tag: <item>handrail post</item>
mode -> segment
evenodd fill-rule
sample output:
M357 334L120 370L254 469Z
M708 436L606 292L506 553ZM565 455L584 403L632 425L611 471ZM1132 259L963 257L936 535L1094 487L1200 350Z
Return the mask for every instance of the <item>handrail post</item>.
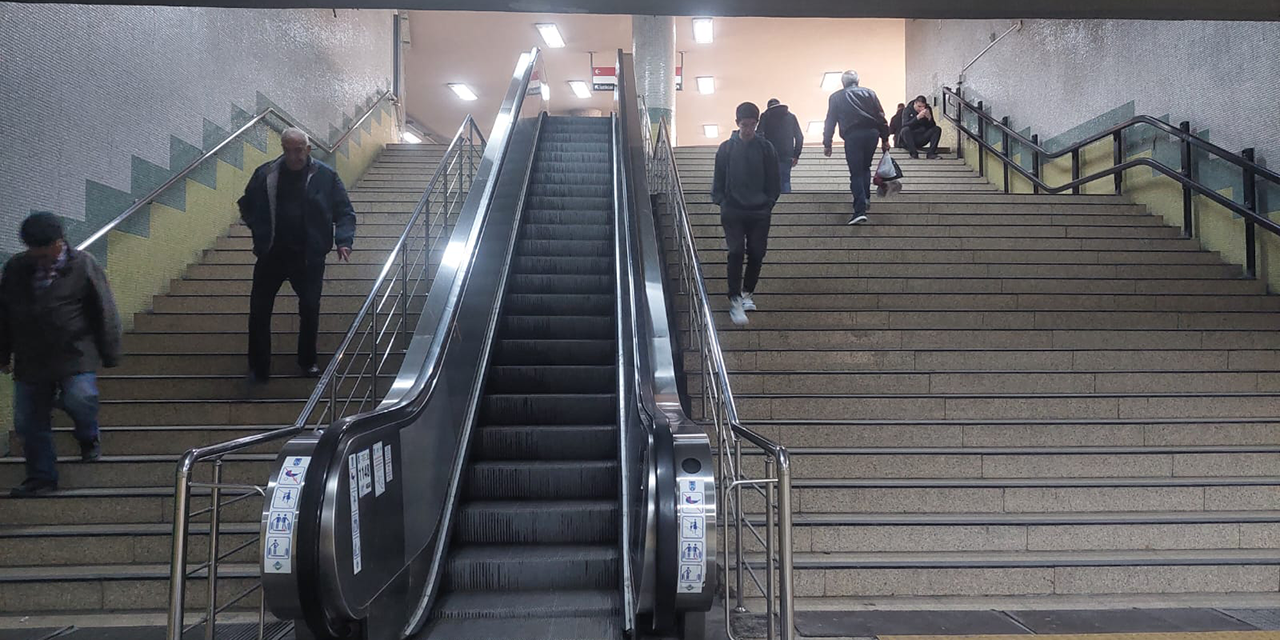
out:
M1002 164L1004 192L1006 194L1010 194L1010 180L1009 165L1012 155L1009 148L1010 140L1007 130L1010 124L1010 117L1004 116L1000 121L1005 128L1001 130L1002 140L1002 154L1004 161Z
M980 100L977 104L978 114L977 120L979 145L977 145L978 159L978 168L980 176L985 178L985 161L986 153L983 145L986 141L986 130L984 117L985 113L984 102Z
M957 130L957 140L956 147L958 159L964 159L964 138L965 126L964 122L965 104L962 97L962 88L958 87L955 92L957 97L957 110L956 114ZM944 93L944 106L946 102L946 97Z
M167 622L167 640L181 640L184 625L186 576L187 570L187 548L189 520L187 516L190 510L190 490L189 483L193 462L192 456L189 452L181 460L176 471L175 490L175 513L171 546L169 618Z
M1074 182L1080 179L1081 168L1080 163L1081 161L1079 148L1074 148L1071 153L1071 179ZM1079 195L1081 191L1080 185L1076 184L1072 189L1072 195Z
M1041 180L1041 159L1039 149L1039 134L1032 134L1031 139L1035 147L1032 151L1032 174L1037 180ZM1033 193L1039 196L1040 190L1039 183L1033 180Z
M1118 166L1124 163L1124 153L1123 148L1124 144L1123 137L1123 130L1117 130L1113 135L1113 160L1114 166ZM1123 172L1118 172L1114 174L1114 191L1116 195L1121 195L1123 190Z
M1257 279L1257 271L1256 222L1246 217L1245 222L1246 261L1245 270L1245 277L1249 279ZM1254 171L1246 166L1243 177L1243 204L1250 212L1257 213L1257 202L1256 179ZM1255 160L1255 148L1242 149L1241 155L1252 164Z
M1194 175L1192 167L1193 157L1190 139L1191 127L1189 121L1182 121L1179 126L1183 136L1181 142L1181 174L1188 179L1192 179ZM1183 189L1183 238L1194 238L1194 228L1192 191L1190 187L1184 184Z
M772 483L766 483L765 488L765 502L764 507L766 514L765 537L764 535L765 547L766 591L765 596L766 606L767 638L771 639L775 638L775 626L776 622L774 618L775 606L774 598L775 590L775 573L779 568L775 562L774 549L774 532L776 524L774 511L775 505L774 495L775 488ZM773 459L765 456L763 477L767 480L773 476Z
M217 591L218 559L219 552L218 535L220 524L221 489L223 458L219 456L213 463L210 500L211 498L208 549L208 566L207 570L208 580L207 594L208 598L205 628L205 640L216 640Z
M778 462L779 523L781 578L780 598L781 602L781 610L780 621L783 640L792 640L794 636L794 575L793 556L791 491L791 474L788 453L784 450L780 450Z

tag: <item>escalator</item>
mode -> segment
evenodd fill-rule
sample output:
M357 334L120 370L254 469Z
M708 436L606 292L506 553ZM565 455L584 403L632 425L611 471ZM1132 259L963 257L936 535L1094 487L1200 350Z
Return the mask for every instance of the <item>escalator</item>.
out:
M297 512L290 540L274 532L275 568L263 574L264 603L278 618L296 621L299 639L615 640L627 637L697 637L715 591L716 493L709 439L678 407L663 269L646 177L631 58L619 51L616 114L601 118L548 117L544 68L536 51L522 55L396 380L377 408L297 438L284 447L267 489L262 534L281 519L273 508L284 490Z
M462 505L447 560L442 597L426 637L445 639L500 638L620 638L622 634L620 592L621 570L618 442L617 345L615 340L610 120L606 118L549 118L543 123L498 329L470 461L466 466Z

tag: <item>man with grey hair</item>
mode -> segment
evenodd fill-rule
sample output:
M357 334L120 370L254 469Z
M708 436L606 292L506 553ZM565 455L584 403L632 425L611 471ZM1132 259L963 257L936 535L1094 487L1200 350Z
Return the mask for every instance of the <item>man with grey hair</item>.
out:
M866 222L871 188L871 166L874 156L877 140L881 141L884 152L889 152L888 127L883 109L876 93L872 90L860 87L858 74L851 70L843 73L842 78L843 89L831 94L825 123L823 143L825 156L831 157L834 134L838 123L844 145L845 157L850 173L850 187L853 199L853 214L847 224L853 225Z
M313 378L321 374L317 364L317 342L320 306L326 257L335 246L339 261L349 261L355 234L356 216L344 185L334 169L310 157L311 148L307 135L298 128L288 128L281 133L282 156L257 168L238 203L242 219L251 232L256 260L250 303L248 359L250 383L263 384L270 378L271 358L271 320L275 298L284 281L288 281L298 298L299 328L297 348L297 362L303 374Z

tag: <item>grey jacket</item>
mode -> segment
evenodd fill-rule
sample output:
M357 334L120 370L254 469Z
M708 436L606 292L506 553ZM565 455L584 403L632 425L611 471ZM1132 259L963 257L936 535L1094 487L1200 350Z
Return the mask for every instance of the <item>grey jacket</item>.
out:
M121 353L122 331L120 320L104 271L90 254L68 248L67 261L49 288L37 294L35 288L36 261L24 253L16 255L5 264L0 281L0 366L13 365L14 380L27 383L54 382L75 374L93 372L100 367L112 368L118 365Z

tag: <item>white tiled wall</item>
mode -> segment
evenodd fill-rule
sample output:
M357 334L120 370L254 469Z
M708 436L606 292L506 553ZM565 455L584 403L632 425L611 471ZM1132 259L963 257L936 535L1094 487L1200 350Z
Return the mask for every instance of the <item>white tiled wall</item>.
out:
M355 114L371 96L390 86L392 71L392 11L373 10L258 10L148 7L19 4L0 2L0 254L17 250L16 224L32 210L49 210L77 220L85 216L85 180L91 180L130 192L132 156L169 168L171 136L202 147L204 119L232 131L234 108L257 114L263 97L301 121L305 128L326 137L332 125L344 129L343 117Z

